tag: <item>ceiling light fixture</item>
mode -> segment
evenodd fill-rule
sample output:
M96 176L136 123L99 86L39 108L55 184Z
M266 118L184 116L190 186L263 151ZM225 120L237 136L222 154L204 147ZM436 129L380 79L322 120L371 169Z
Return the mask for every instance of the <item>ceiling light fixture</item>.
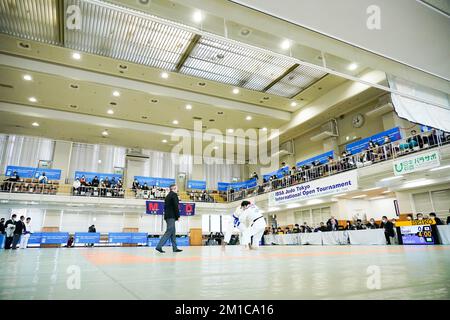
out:
M163 138L162 143L167 143L168 142L165 138L164 140Z
M34 122L33 121L32 126L36 127L39 127L40 126L38 122Z
M194 22L199 23L203 20L203 15L201 11L200 10L196 10L193 15L193 18Z
M102 132L102 136L106 137L107 136L109 135L108 130L106 129Z
M179 123L179 121L178 120L174 120L171 122L175 125L178 125Z
M263 126L262 131L266 132L268 130L266 129L268 128L264 127Z
M37 99L34 97L30 97L28 100L31 102L35 103L36 101L37 103Z
M76 60L80 60L81 58L81 57L80 53L76 52L75 52L73 53L72 54L72 58Z
M280 44L281 49L286 50L288 50L291 46L291 41L287 39L286 39L282 41L281 46Z
M450 168L450 165L446 165L446 166L439 167L431 169L428 171L435 172L433 171L438 171Z
M348 70L353 71L357 69L358 68L358 64L354 63L352 63L348 66Z
M233 133L234 131L234 129L228 129L227 132L229 133Z
M109 110L108 108L107 113L111 115L114 114L114 110L110 109Z
M246 119L248 121L252 120L252 117L251 116L247 116Z
M167 72L163 72L162 71L161 76L163 79L166 79L170 76L169 75Z
M120 96L120 92L118 91L113 91L113 96L118 97Z
M381 189L381 187L375 187L371 188L361 190L364 192L369 191L380 189Z
M32 76L27 74L23 76L23 79L27 81L31 81L32 80Z
M240 90L238 88L234 88L232 91L233 94L239 94Z
M192 109L192 105L188 104L184 107L188 110L191 110Z
M385 178L380 180L382 182L394 180L399 179L404 177L401 175L399 176L397 176Z
M360 195L352 197L352 199L357 199L367 197L367 195L365 194L361 195Z
M298 104L294 101L293 102L292 101L290 105L292 106L290 107L296 107L297 105Z

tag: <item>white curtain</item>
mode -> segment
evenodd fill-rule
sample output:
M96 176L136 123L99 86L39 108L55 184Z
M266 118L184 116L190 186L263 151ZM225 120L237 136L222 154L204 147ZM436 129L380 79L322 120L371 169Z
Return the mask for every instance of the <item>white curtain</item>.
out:
M0 156L1 172L4 173L8 165L22 166L37 167L39 160L52 160L54 149L54 141L45 138L11 135L0 135Z
M142 153L149 156L149 161L146 162L145 170L142 175L144 176L166 178L171 178L176 179L179 172L184 172L189 176L192 172L192 162L193 164L192 156L188 155L180 155L175 157L172 153L163 152L151 150L143 150Z
M207 189L216 190L219 182L232 182L234 178L241 181L241 169L242 165L236 164L232 164L214 163L211 159L207 159L208 161L203 161L203 174L207 184Z
M70 161L69 178L73 178L75 171L99 172L106 173L113 173L115 167L125 167L125 159L126 149L127 148L107 145L98 145L74 143L72 147L71 159Z
M393 104L396 111L400 118L405 118L412 122L425 125L448 132L450 132L450 98L448 94L434 89L428 88L406 80L390 75L387 76L390 88L405 94L416 97L431 103L420 102L394 93L391 94ZM437 105L431 104L436 103Z

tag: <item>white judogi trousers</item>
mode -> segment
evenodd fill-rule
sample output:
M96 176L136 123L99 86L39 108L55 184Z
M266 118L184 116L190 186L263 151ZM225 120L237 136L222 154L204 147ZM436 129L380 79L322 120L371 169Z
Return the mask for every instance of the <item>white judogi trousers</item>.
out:
M264 217L262 217L250 224L250 226L243 231L242 241L241 243L242 245L246 245L250 244L255 247L259 246L260 240L261 240L265 230L266 226L266 222Z

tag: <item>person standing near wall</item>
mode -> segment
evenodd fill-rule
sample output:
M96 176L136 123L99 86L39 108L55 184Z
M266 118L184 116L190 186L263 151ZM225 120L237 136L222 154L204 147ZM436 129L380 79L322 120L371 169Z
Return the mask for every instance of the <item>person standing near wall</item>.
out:
M20 243L20 248L22 249L26 249L28 244L28 241L31 235L32 231L31 221L31 217L27 217L25 224L25 228L24 233L21 238Z
M2 218L0 220L0 234L4 235L5 233L5 220L6 219Z
M15 250L16 250L23 233L25 230L25 222L24 224L25 217L23 216L21 216L19 220L16 222L15 223L15 227L12 244L12 249Z
M165 198L164 209L164 220L166 221L167 227L165 234L163 235L155 249L161 253L165 252L161 249L169 239L171 239L173 250L173 252L179 252L183 251L177 248L176 239L176 235L175 222L179 220L180 216L179 211L179 201L177 193L178 190L176 185L170 185L170 191Z
M5 226L6 239L5 240L5 249L11 249L11 246L13 241L14 231L16 227L16 220L15 222L17 215L15 214L13 214L10 219L6 221Z

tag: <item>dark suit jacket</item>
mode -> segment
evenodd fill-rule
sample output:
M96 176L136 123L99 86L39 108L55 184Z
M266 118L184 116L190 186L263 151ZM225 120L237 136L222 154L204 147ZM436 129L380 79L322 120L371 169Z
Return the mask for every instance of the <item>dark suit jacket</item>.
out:
M164 212L164 218L165 220L169 219L173 219L178 220L180 216L179 211L179 201L178 196L175 192L171 191L170 191L168 195L165 197Z
M14 234L17 235L21 235L26 229L24 222L23 222L20 220L19 220L15 222L16 227L14 231Z
M394 224L392 222L388 221L385 223L381 222L381 226L379 227L383 227L385 229L385 233L389 235L387 236L394 237L395 235L394 228Z

